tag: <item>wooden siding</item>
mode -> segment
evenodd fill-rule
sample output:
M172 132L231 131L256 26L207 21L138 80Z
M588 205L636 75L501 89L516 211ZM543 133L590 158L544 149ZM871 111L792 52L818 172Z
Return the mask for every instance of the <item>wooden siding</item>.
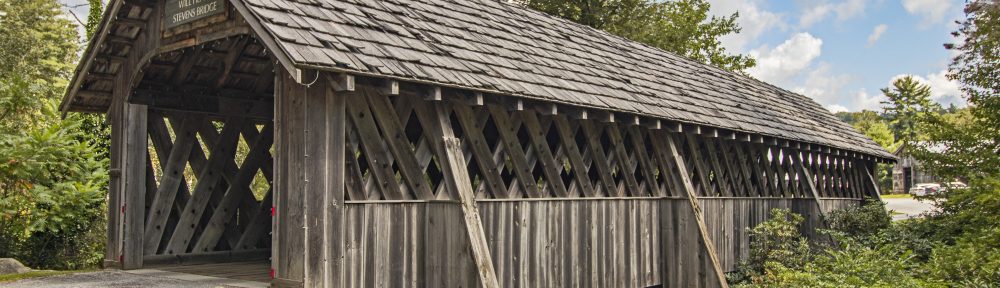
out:
M478 205L496 272L502 287L645 287L663 284L667 287L715 287L708 275L713 273L702 248L685 199L649 198L645 199L609 199L480 201ZM419 202L350 203L346 206L345 263L347 287L477 287L478 281L457 202ZM823 227L813 199L743 198L699 198L707 226L725 271L735 271L740 260L747 256L750 241L748 230L769 218L772 209L788 209L808 217L802 227L804 231ZM843 208L860 203L853 199L823 199L824 206Z

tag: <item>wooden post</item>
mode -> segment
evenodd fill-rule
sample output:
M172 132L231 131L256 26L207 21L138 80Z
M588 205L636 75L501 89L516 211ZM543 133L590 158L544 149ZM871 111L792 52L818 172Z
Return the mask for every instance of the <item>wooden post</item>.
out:
M822 205L819 192L817 190L812 174L809 170L805 168L804 163L804 159L802 158L802 154L797 151L793 153L798 154L790 157L796 163L792 163L795 168L801 173L800 177L806 178L803 180L807 185L806 189L814 199L820 216L825 217L825 212Z
M675 162L676 173L680 174L681 183L686 193L686 198L694 215L694 220L698 227L698 231L711 265L717 278L719 287L729 287L719 260L716 251L715 245L710 238L708 230L704 220L695 189L688 172L685 164L676 145L674 137L667 136L666 149ZM662 247L666 245L661 245L661 251L665 251L670 247ZM661 239L666 244L667 240ZM664 205L660 207L668 207L670 206ZM661 214L665 214L661 208Z
M138 269L143 267L143 237L144 233L146 184L147 179L146 175L147 149L147 107L143 105L137 105L124 103L125 120L124 130L124 156L121 169L124 186L123 220L122 269Z
M881 202L882 201L881 192L880 193L878 182L874 175L871 171L872 169L869 167L877 165L873 162L872 165L865 165L864 169L868 179L873 186L873 190L871 191L875 194L874 195L870 195L868 196L872 196L873 199L876 199Z
M466 165L465 157L461 145L461 141L455 137L450 120L449 114L444 112L445 108L442 103L433 103L436 113L438 126L434 129L436 133L440 133L440 140L439 145L445 159L441 161L443 177L443 182L461 203L464 225L469 239L473 257L476 264L482 287L493 288L500 287L494 268L485 233L476 203L473 189Z
M277 238L272 250L272 266L275 270L275 286L330 287L344 287L344 234L345 168L346 94L334 89L331 81L319 81L308 87L294 82L286 75L278 79L276 103L276 161L277 175L274 192L276 218L273 237Z

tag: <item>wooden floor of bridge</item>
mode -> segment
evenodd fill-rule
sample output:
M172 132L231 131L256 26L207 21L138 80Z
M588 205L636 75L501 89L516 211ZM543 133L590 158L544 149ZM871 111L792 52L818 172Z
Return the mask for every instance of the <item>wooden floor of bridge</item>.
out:
M267 261L252 261L250 262L216 263L206 264L180 265L168 265L149 267L147 269L133 270L136 274L152 275L169 278L216 284L220 285L236 287L269 287L271 279L269 273L271 264Z

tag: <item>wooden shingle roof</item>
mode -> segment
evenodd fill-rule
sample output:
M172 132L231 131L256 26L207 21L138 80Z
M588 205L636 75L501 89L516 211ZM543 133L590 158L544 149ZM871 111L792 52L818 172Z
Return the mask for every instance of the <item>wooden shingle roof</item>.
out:
M296 66L416 80L585 107L596 108L760 134L839 148L892 159L891 154L807 97L746 77L581 25L518 6L489 0L241 0L252 15Z

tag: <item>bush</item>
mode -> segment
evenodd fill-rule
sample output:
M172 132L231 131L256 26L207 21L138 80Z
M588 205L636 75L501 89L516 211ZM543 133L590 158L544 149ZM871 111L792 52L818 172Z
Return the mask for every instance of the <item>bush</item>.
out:
M765 277L769 267L776 269L791 268L799 268L808 261L810 247L806 238L802 236L799 227L804 220L803 216L793 213L787 209L772 209L770 218L749 231L751 243L748 258L741 261L737 272L728 276L730 282L760 281Z
M830 230L829 233L840 234L834 236L848 237L870 247L883 243L884 239L884 232L892 226L892 220L885 208L885 204L877 200L869 199L863 205L832 211L826 215L826 222Z
M829 224L832 229L825 232L837 240L836 244L826 243L811 243L800 233L799 226L803 216L779 209L772 210L772 217L751 230L751 247L748 258L742 261L738 273L729 275L730 282L739 287L914 287L933 286L911 274L919 264L912 251L901 245L885 245L889 239L902 238L891 233L893 225L888 219L881 202L869 202L865 205L839 211L829 214Z

